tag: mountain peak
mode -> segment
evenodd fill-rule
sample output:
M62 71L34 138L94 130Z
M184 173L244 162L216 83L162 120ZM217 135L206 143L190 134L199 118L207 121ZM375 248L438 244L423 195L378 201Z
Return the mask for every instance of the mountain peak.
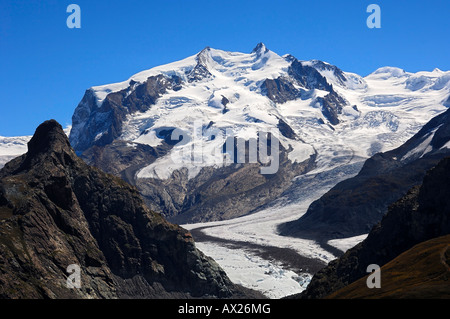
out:
M206 54L211 51L211 47L207 46L205 48L201 50L198 54L198 56L201 56Z
M294 57L294 56L290 54L286 54L281 57L284 58L286 61L291 63L297 60L298 59Z
M257 44L257 46L253 49L251 53L265 53L269 51L265 45L265 44L261 42Z

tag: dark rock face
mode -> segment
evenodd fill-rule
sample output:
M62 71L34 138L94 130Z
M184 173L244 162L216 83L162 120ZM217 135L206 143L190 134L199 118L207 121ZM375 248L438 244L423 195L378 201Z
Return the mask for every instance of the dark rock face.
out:
M253 211L274 199L291 185L293 177L310 169L314 163L314 156L302 163L293 163L289 161L286 150L280 144L279 168L275 174L266 175L260 174L261 163L248 164L248 154L245 159L246 163L239 164L235 158L235 164L223 167L204 167L196 177L189 179L187 169L176 170L169 179L165 180L150 178L136 178L136 172L149 165L158 158L165 155L173 147L169 140L156 148L140 144L131 145L127 142L117 140L105 146L94 146L85 151L80 157L88 164L97 167L108 173L118 176L139 189L147 206L152 210L160 212L169 220L176 223L196 222L227 219L244 215ZM295 133L284 121L280 119L280 131L291 138L296 138ZM248 141L246 141L246 151L248 151Z
M444 103L445 106L450 107L450 95Z
M383 298L396 299L446 299L450 298L450 286L448 282L450 278L450 235L445 235L422 242L404 252L380 268L380 287L376 289L368 289L366 276L339 290L326 297L328 299L360 299L364 298L377 299Z
M212 75L209 71L207 67L207 63L206 58L207 60L208 51L210 51L210 47L207 47L201 51L196 57L197 63L193 69L188 72L187 77L189 83L197 81L200 81L204 79L212 77Z
M219 297L245 296L247 292L231 283L225 273L215 262L198 251L189 232L168 222L160 215L149 210L144 204L137 189L118 178L104 173L87 165L75 155L60 125L52 119L39 126L29 144L29 152L5 165L0 174L0 298L110 298ZM67 266L75 263L81 267L81 289L70 289L66 288Z
M331 71L336 79L340 84L345 86L346 78L346 77L342 70L335 66L336 65L331 65L322 61L318 60L312 60L312 65L317 69L323 71L321 70Z
M158 158L165 155L170 150L172 146L167 143L163 143L162 145L155 148L145 144L131 144L128 142L117 140L105 146L94 146L85 151L81 157L88 164L99 168L108 173L112 174L121 178L127 182L133 185L135 184L135 173L145 165L149 165Z
M332 92L332 85L328 83L326 79L314 68L310 66L306 66L296 59L291 63L288 72L288 74L300 84L308 90L313 89L318 89L327 91Z
M275 103L284 103L288 101L298 99L301 95L300 90L296 89L292 83L287 79L280 77L276 79L266 79L261 86L261 89L264 95L265 95Z
M342 111L342 107L346 104L346 101L339 95L334 91L331 92L324 97L318 97L317 100L322 108L322 113L325 117L332 125L336 125L340 123L338 116Z
M422 185L413 187L405 196L390 206L388 211L379 224L375 226L364 241L348 251L338 259L333 261L326 267L316 274L307 289L300 295L304 298L323 298L366 275L366 267L371 264L377 264L381 267L391 260L419 243L441 236L450 234L450 201L448 195L450 191L450 158L445 158L435 167L426 173Z
M426 171L434 166L443 158L450 155L450 149L440 148L450 140L450 112L446 111L434 118L415 135L403 145L396 149L385 153L379 153L367 160L358 175L338 184L319 199L311 204L306 214L298 220L281 225L279 229L282 234L301 237L327 240L335 238L343 238L368 233L374 225L379 222L390 204L402 196L412 187L421 183ZM429 137L434 131L434 135L430 143L433 149L424 155L423 152L410 153Z

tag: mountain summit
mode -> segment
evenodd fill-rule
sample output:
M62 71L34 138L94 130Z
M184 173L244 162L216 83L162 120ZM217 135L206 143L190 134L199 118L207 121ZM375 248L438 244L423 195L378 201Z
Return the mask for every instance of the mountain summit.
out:
M260 43L249 53L233 52L207 47L196 54L181 60L137 73L126 81L89 88L74 112L70 141L76 152L88 163L123 178L139 188L148 206L178 223L195 222L227 219L255 212L290 188L294 177L312 172L322 172L344 165L358 163L377 153L397 147L414 135L430 119L446 110L450 93L450 72L419 72L414 74L390 68L381 69L364 78L326 62L317 60L303 61L291 55L280 56ZM270 133L278 142L269 145L279 145L278 168L269 175L262 174L261 169L268 165L260 156L249 155L248 149L253 142ZM246 155L241 157L235 156L241 149Z

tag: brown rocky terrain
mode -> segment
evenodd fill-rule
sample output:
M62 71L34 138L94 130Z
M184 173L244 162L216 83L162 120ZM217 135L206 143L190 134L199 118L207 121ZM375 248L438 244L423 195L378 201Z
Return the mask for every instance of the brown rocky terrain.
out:
M184 229L168 222L159 214L149 210L143 201L137 189L120 179L89 166L76 156L61 126L53 119L40 125L28 145L28 152L6 164L0 172L0 298L161 298L216 297L221 298L262 296L233 284L216 262L196 249L192 236ZM81 272L81 288L67 288L67 267L72 264L80 265Z
M201 170L198 175L190 179L188 169L175 170L170 178L166 180L151 178L137 178L135 173L169 151L172 146L169 139L156 148L141 144L135 144L131 147L129 142L117 140L105 146L94 146L85 151L80 157L88 164L97 167L106 172L120 177L138 188L147 206L153 210L162 213L169 221L179 224L191 222L200 222L229 219L250 213L275 199L291 185L294 177L311 169L314 162L314 156L302 163L292 163L288 158L288 152L280 145L279 169L276 173L263 175L260 171L262 164L258 163L233 164L222 167L206 167Z

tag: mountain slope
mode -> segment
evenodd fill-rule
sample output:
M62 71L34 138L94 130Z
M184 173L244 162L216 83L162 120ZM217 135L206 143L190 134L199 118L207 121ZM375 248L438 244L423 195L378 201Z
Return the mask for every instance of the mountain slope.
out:
M6 298L164 298L213 296L218 297L242 296L246 293L232 283L216 263L196 249L192 238L189 232L164 220L162 216L149 210L144 204L137 190L121 180L88 166L76 156L61 126L55 120L42 123L28 144L28 152L6 164L0 173L0 297ZM81 267L81 289L70 289L66 288L67 268L72 263Z
M412 186L420 184L427 170L436 165L440 159L450 155L450 109L434 118L428 123L415 135L403 145L393 150L375 155L366 161L360 172L356 176L341 182L320 198L311 204L307 212L299 219L280 226L279 230L283 235L329 239L350 237L367 233L379 221L390 204L405 194Z
M370 264L376 264L381 267L415 245L434 238L450 234L450 203L448 196L450 189L450 158L444 158L435 167L428 171L423 180L422 185L413 187L406 195L390 206L388 211L379 224L375 226L364 241L349 250L339 258L329 263L328 266L316 273L307 289L302 293L301 298L323 298L367 275L366 270ZM421 253L419 250L412 253Z
M122 82L93 87L88 90L74 112L70 141L77 153L89 163L125 179L140 190L149 206L174 221L181 222L220 220L244 215L258 210L291 186L292 177L313 171L320 172L361 161L376 153L397 147L406 141L433 117L445 111L450 91L450 72L435 71L412 74L396 68L383 68L364 78L322 61L302 61L290 55L280 56L260 43L250 53L230 52L207 47L197 54L182 60L143 71ZM264 151L253 155L249 150L253 140L261 141L263 136L270 133L279 142L278 161L271 155L269 162L264 161ZM260 172L271 164L274 169L269 175ZM251 206L245 199L249 194L254 194ZM241 186L236 180L249 182Z

